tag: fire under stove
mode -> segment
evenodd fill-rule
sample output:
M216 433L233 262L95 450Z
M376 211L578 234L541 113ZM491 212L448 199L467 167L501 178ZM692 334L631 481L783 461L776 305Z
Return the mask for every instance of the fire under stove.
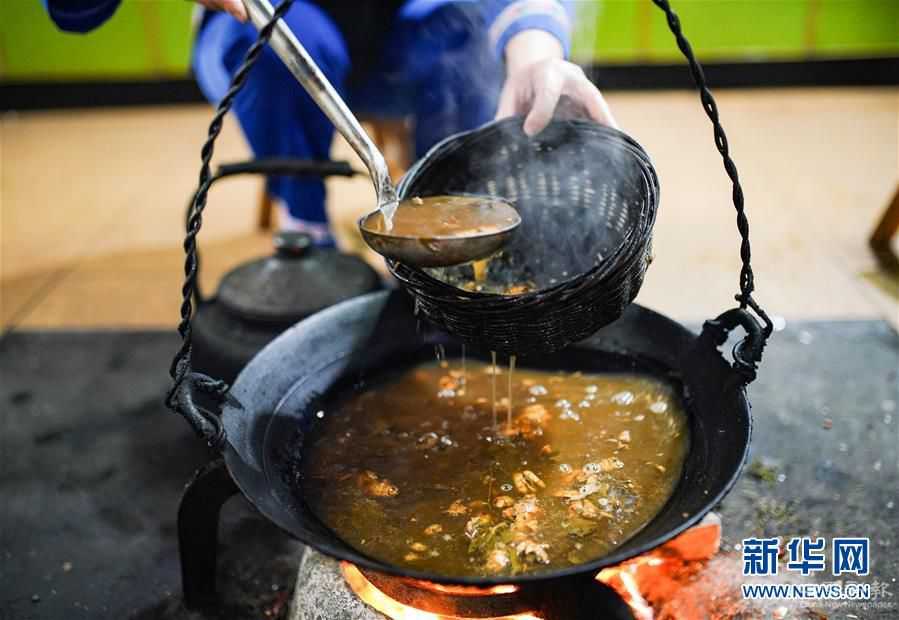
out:
M308 548L301 562L289 620L320 620L324 618L354 620L452 620L460 619L523 620L636 620L627 603L611 587L594 580L575 579L536 584L532 587L511 585L486 588L445 585L389 576L360 569L351 564L334 560Z
M289 620L320 620L324 618L355 620L647 620L657 617L647 598L670 598L671 590L678 589L685 574L691 574L718 552L720 545L720 519L712 513L700 524L658 549L613 568L605 569L591 579L576 578L536 583L532 586L497 586L489 588L447 585L379 574L328 557L310 548L305 551L299 569Z
M652 604L660 598L670 600L674 591L681 589L684 580L719 552L722 526L718 516L711 512L698 524L662 546L617 566L604 569L594 576L537 581L529 584L482 587L441 584L379 573L331 558L309 547L304 549L287 620L650 620L655 617ZM217 527L209 527L209 523L217 523L221 506L239 490L221 460L216 460L200 470L185 490L179 510L178 529L185 603L194 609L216 604L215 581L217 546Z

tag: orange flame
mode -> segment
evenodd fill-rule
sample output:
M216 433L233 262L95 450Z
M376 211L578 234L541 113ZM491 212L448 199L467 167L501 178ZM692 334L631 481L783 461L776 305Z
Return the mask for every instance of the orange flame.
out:
M373 585L362 573L358 568L348 562L341 562L341 571L346 581L355 594L363 601L374 609L392 620L465 620L458 616L451 616L422 611L401 603L390 597ZM485 595L513 592L517 590L516 586L498 586L491 588L472 588L464 586L449 586L428 583L427 588L435 590L460 594L476 594L481 593ZM490 618L486 620L540 620L537 616L527 613Z
M601 570L596 577L597 580L614 589L628 605L637 620L653 620L654 616L653 609L641 594L636 575L642 566L660 567L666 562L663 558L652 555L643 555L623 564Z

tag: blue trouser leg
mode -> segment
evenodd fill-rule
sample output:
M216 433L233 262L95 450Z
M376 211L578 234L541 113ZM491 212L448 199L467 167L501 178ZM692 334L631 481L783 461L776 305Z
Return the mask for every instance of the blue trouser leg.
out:
M236 99L233 110L256 157L286 157L316 159L328 159L334 130L332 125L296 81L270 47L266 47L248 77L247 83ZM211 101L216 102L225 94L230 78L239 66L247 50L257 37L256 29L250 24L242 24L224 13L210 16L199 34L195 45L194 66L200 86ZM295 2L285 17L288 24L335 87L341 91L350 65L343 38L330 19L318 7L302 2ZM284 201L292 217L309 224L323 226L327 221L325 209L325 190L322 180L291 177L271 177L267 183L270 193Z

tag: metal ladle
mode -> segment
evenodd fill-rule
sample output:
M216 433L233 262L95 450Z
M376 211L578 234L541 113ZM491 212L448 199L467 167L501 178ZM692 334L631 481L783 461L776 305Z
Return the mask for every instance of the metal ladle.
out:
M386 257L419 267L448 266L485 258L502 247L521 223L520 216L506 200L488 196L445 197L448 202L463 200L473 214L484 212L485 230L478 231L473 228L449 235L400 234L392 233L394 218L403 217L404 210L423 208L411 200L399 201L396 190L390 179L386 162L382 154L345 103L283 20L278 19L269 42L272 48L303 87L361 158L369 171L376 191L378 208L358 221L362 236L372 249ZM252 24L259 30L273 18L274 9L268 0L243 0Z

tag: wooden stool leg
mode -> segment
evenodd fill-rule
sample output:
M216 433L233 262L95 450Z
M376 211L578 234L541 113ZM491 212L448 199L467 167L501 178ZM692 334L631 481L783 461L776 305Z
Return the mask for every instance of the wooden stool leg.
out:
M899 187L890 204L885 211L869 240L869 244L882 268L887 271L899 273L899 259L891 249L891 240L899 228Z
M273 215L272 214L274 201L272 197L267 191L265 185L263 185L260 197L257 222L258 229L264 231L271 230L272 226Z

